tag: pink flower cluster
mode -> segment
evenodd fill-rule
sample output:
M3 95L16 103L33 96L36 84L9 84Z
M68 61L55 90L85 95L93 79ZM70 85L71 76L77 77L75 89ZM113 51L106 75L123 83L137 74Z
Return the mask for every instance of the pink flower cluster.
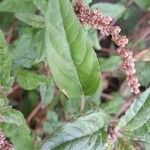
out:
M130 86L132 92L136 94L139 94L140 92L139 88L140 84L139 85L138 79L135 75L136 70L135 69L134 61L133 57L133 53L125 48L125 47L128 43L128 40L126 36L123 36L119 34L121 31L120 27L118 26L114 26L112 25L113 21L112 17L106 17L97 9L93 10L93 11L91 10L87 7L83 5L82 0L77 0L74 5L74 10L78 18L83 25L88 25L95 29L100 30L102 35L105 36L110 36L111 34L112 40L118 47L117 50L118 53L121 57L123 61L123 67L125 71L127 78L128 85Z
M0 150L12 150L13 148L11 144L7 141L3 133L0 132Z

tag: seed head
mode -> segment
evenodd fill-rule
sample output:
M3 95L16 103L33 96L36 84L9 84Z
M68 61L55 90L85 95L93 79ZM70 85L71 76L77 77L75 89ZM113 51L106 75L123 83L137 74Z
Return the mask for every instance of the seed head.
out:
M128 40L126 36L123 36L119 34L121 31L120 27L118 26L113 26L112 23L113 20L111 16L105 17L98 9L92 10L91 10L87 7L83 5L82 0L77 0L74 5L74 10L79 20L83 25L87 25L95 29L100 30L102 35L105 36L110 36L111 34L112 40L118 47L117 51L118 53L121 57L123 61L123 65L122 63L123 68L125 71L127 78L128 85L130 86L132 92L136 94L139 94L140 92L139 88L140 84L139 85L138 79L135 75L136 71L134 67L135 66L134 64L133 53L124 47L128 44Z

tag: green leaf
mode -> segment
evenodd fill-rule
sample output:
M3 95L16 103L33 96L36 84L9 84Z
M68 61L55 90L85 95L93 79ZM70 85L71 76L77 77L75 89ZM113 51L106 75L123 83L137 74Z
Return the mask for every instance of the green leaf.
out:
M5 97L0 94L0 113L5 110L10 108L8 105L8 101Z
M150 76L149 78L150 72L150 61L139 61L141 62L136 62L135 69L136 67L137 74L141 85L142 84L143 86L147 86L150 85Z
M46 121L43 126L45 127L43 127L45 132L47 133L51 133L63 123L58 122L60 121L59 120L57 113L56 113L52 111L48 111Z
M93 47L98 50L100 50L101 46L100 47L100 42L98 38L97 31L92 29L90 29L87 31L87 35L88 39Z
M67 115L68 113L69 118L72 118L80 114L80 98L74 99L68 99L66 98L64 102L64 110Z
M88 6L89 6L90 3L92 3L92 0L83 0L84 4Z
M144 145L145 150L149 150L150 148L150 143L145 142Z
M8 29L10 25L13 21L14 17L14 15L9 13L4 12L0 12L0 19L1 17L0 25L0 29L3 31L8 31Z
M119 137L117 141L117 145L116 149L121 150L136 150L131 144L124 141L124 140L120 138Z
M139 7L138 9L135 5L131 5L123 14L123 15L118 21L120 26L124 28L122 28L122 33L126 34L127 35L128 35L133 31L139 20L138 19L137 15L139 12Z
M31 26L32 26L36 28L43 28L45 25L44 20L42 16L30 13L17 13L16 12L15 17L24 22Z
M89 111L92 109L99 107L101 102L100 99L101 92L102 88L102 84L100 84L98 90L97 88L97 92L93 95L91 96L82 97L83 100L82 101L85 101L82 103L86 103L84 104L82 104L83 105L84 105L84 109L85 110L81 110L81 98L71 99L67 99L67 97L64 101L64 109L66 114L68 114L68 117L69 119L79 115L81 114L81 111L82 111L82 113Z
M89 6L90 3L92 3L92 0L82 0L84 4L84 5ZM70 0L74 3L77 1L75 0Z
M21 101L20 104L20 110L24 115L25 118L29 117L28 116L37 105L39 102L39 92L36 90L33 90L29 91L23 96Z
M9 52L8 47L4 38L4 35L0 29L0 89L2 85L2 88L6 88L10 86L10 82L11 80L10 76L11 64L11 59L10 50Z
M74 13L73 9L69 0L49 0L47 12L45 16L46 24L46 31L45 36L46 40L47 58L48 63L55 81L58 86L68 97L72 98L79 97L83 94L87 95L91 95L95 93L99 85L99 65L97 60L96 55L91 47L86 40L86 35L84 31Z
M92 6L93 9L97 8L101 10L105 16L110 16L116 19L120 18L125 10L126 10L125 6L121 4L117 4L107 3L99 2L101 3L97 3L93 5Z
M115 93L112 95L113 99L107 102L104 103L104 105L103 103L101 107L108 113L110 114L114 114L118 112L119 112L120 109L123 101L123 98L119 95L116 93Z
M37 31L31 30L27 28L27 30L24 30L23 35L22 33L20 37L16 42L15 40L14 48L12 52L12 56L13 62L15 65L20 66L25 68L29 68L35 64L36 64L44 60L45 56L45 49L43 40L44 36L44 31L42 30Z
M53 80L51 79L47 82L43 82L40 86L39 88L41 97L41 101L44 106L45 106L49 105L54 97L55 91L55 85Z
M119 123L117 127L117 130L122 129L124 131L130 131L130 132L135 130L141 127L146 123L147 123L148 120L149 122L150 116L150 88L148 88L148 89L135 99L133 103L127 111L125 115L121 118Z
M25 126L27 130L28 128L26 125L26 123L23 116L21 112L15 110L9 107L7 107L9 108L2 111L2 117L1 115L3 122L3 123L12 124L16 124L17 126L24 125L24 128Z
M16 12L14 13L19 12L33 12L35 11L35 7L32 1L30 0L4 0L4 1L0 3L0 12Z
M80 114L81 114L81 112L82 111L82 113L84 112L90 111L92 109L99 107L101 102L100 99L100 97L102 89L102 84L100 84L99 87L94 95L90 96L82 97L83 100L82 101L85 101L82 103L86 103L82 105L84 105L84 110L82 110L81 105L81 98L72 99L68 99L66 98L64 102L64 109L67 114L68 114L68 118L72 118Z
M150 1L148 0L135 0L135 2L141 9L145 9L150 8Z
M104 128L108 128L107 127L109 120L109 118L107 114L101 110L94 112L85 116L83 116L72 122L68 123L65 125L60 127L52 133L48 139L44 141L44 142L42 145L42 150L65 150L70 149L68 150L83 149L95 149L93 150L103 149L104 135Z
M126 137L133 140L145 142L150 143L150 119L148 122L141 127L136 130L132 132L130 132L128 133L129 132L125 133L125 135Z
M46 76L42 75L39 75L35 73L25 70L19 70L19 72L18 70L16 74L17 78L17 81L19 85L20 86L24 89L29 90L37 89L43 82L47 82L49 80Z
M48 2L45 0L33 0L33 2L39 11L44 15L45 13L46 7Z
M113 71L118 68L121 62L121 60L119 56L112 56L108 58L99 58L99 62L101 66L101 71L109 71L107 72Z
M14 110L10 108L11 109L5 109L5 110L1 112L1 117L3 118L3 122L0 125L0 127L5 135L9 138L13 145L16 150L35 150L33 142L32 144L32 139L30 135L30 132L27 126L23 116L21 112Z
M99 107L101 102L100 97L101 97L102 89L102 83L101 81L99 87L94 95L90 96L86 96L85 99L85 108L86 112L88 110L94 109L93 108L98 106Z

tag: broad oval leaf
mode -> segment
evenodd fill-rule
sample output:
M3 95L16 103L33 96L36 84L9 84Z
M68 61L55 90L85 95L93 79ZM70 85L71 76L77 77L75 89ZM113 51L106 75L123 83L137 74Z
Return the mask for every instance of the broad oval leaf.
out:
M91 95L95 93L99 85L99 64L96 55L91 47L91 45L87 43L86 38L86 34L80 24L77 18L74 13L73 9L69 0L49 0L47 12L45 16L46 24L46 31L45 35L46 41L47 59L53 76L55 81L58 86L68 97L72 98L79 97L83 94L87 95Z
M134 100L134 102L127 111L126 113L121 119L117 127L116 128L117 130L121 129L125 131L133 131L141 127L146 123L147 123L148 120L149 122L150 116L150 88L149 88L144 92L139 96L139 97Z
M101 110L98 111L84 116L83 116L72 122L68 123L65 125L60 127L53 132L50 136L42 145L42 150L74 150L81 149L96 150L103 149L104 143L103 144L104 134L104 128L108 128L107 127L109 120L109 118L107 114Z

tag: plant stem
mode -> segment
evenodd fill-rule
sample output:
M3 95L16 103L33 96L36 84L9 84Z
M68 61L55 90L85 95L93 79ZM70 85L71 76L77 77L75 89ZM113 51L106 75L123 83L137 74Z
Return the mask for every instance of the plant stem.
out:
M84 111L85 103L85 98L82 94L80 101L80 112L82 113Z
M32 111L29 115L26 120L27 120L27 124L29 125L31 120L32 120L32 119L41 108L42 106L41 102L40 101L37 105Z

